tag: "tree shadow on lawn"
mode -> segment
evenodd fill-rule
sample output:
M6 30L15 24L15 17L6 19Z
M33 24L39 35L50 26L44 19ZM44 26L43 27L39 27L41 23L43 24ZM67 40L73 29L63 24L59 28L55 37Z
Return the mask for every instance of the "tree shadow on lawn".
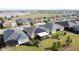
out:
M75 34L79 34L79 31L69 30L65 30L65 31Z
M47 51L53 51L51 47L47 48L44 49Z
M53 50L53 48L52 47L46 48L44 49L47 51L60 51L62 48L65 49L61 51L67 51L65 50L69 51L67 50L72 46L68 45L70 46L63 46L57 50Z

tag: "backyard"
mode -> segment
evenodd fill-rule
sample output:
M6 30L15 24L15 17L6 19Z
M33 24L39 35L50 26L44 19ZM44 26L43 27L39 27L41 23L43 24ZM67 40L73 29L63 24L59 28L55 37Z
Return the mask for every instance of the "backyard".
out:
M60 40L54 38L50 38L42 40L40 43L40 44L39 48L38 48L34 46L25 46L25 45L14 47L8 47L7 49L7 47L0 50L4 50L7 51L5 50L12 51L52 51L53 42L61 41L60 42L62 43L60 44L65 44L65 42L67 38L67 36L70 36L72 40L72 42L69 46L63 47L61 47L57 50L62 51L79 51L79 46L78 48L79 44L79 34L73 34L75 33L66 32L68 33L64 36L60 34L59 36Z

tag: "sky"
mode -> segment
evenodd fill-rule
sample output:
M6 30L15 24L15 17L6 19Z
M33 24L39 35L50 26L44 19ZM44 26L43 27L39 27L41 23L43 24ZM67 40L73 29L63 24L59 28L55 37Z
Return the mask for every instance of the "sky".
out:
M0 0L0 10L11 9L9 10L13 9L11 10L15 9L13 10L20 9L44 9L42 10L49 9L79 9L78 4L79 6L79 1L77 0Z

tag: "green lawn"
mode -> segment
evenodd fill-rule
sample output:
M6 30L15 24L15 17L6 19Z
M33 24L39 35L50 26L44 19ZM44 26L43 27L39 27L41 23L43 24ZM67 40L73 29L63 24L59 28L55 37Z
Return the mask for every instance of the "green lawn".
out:
M14 20L18 18L25 18L23 19L33 18L46 17L50 17L58 15L62 15L60 14L45 14L43 13L39 14L41 13L37 13L35 14L23 15L16 17L12 18L12 20Z
M22 45L24 46L12 47L7 50L12 51L45 51L50 50L53 44L53 42L55 42L59 40L52 38L48 38L50 39L46 39L42 41L41 42L40 47L38 48L34 46L26 46ZM66 39L68 35L72 38L72 42L70 46L66 47L62 47L58 49L61 51L78 51L79 49L79 34L75 34L68 32L67 31L67 35L63 36L63 35L58 36L60 37L60 40L59 41L63 44L64 44ZM6 49L5 48L5 50L6 50Z

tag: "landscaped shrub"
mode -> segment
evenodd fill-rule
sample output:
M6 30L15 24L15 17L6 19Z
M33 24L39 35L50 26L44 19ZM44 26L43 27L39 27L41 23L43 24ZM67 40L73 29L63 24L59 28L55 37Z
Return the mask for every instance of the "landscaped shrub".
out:
M66 44L63 44L62 47L66 47Z
M24 25L21 23L17 23L18 26Z
M61 46L61 42L59 41L57 41L57 47L60 48Z
M37 47L39 47L40 42L41 41L37 39L34 41L34 45Z
M52 46L53 51L57 51L58 50L57 43L55 42L53 42L53 48Z
M71 42L72 44L72 38L71 40L70 36L67 36L66 45L69 46L70 44Z
M29 23L31 24L29 25L34 26L34 23L32 22Z

